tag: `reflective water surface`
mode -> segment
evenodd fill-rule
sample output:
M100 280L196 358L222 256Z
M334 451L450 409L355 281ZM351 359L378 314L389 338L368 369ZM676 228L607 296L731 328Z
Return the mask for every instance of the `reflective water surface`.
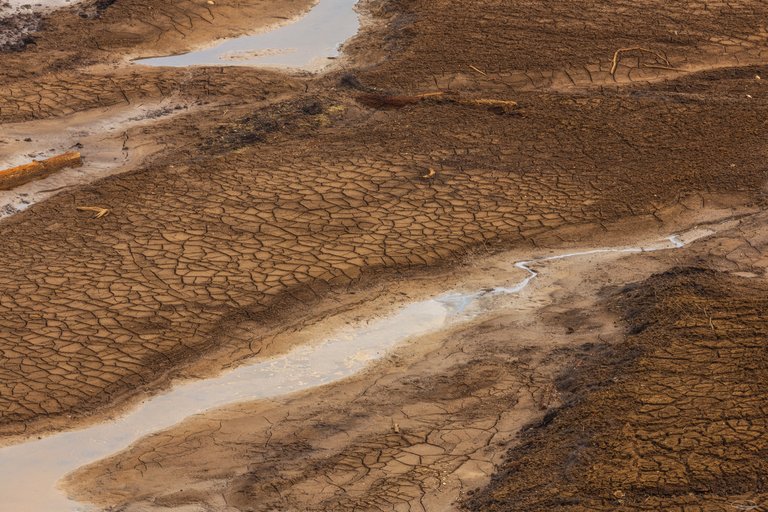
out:
M312 71L317 71L328 65L332 59L338 56L340 45L358 32L359 20L354 8L358 0L320 0L318 4L302 17L292 22L263 33L224 40L212 47L179 55L136 60L135 63L152 66L166 66L181 67L205 65L219 66L228 65L291 68Z

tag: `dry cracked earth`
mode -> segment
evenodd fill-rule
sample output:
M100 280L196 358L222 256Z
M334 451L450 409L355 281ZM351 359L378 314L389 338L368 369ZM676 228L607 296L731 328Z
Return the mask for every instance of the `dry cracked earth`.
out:
M765 248L764 215L742 219L738 226L679 255L642 256L551 269L532 299L540 308L523 307L402 349L365 375L336 386L290 398L233 406L193 419L139 443L124 452L74 473L67 483L81 499L121 505L120 510L173 510L193 506L198 510L452 510L462 506L469 510L761 510L764 502L764 387L765 285L753 279L764 271L765 258L753 251ZM625 286L621 280L652 272L657 274ZM730 263L724 256L739 252L738 263Z
M571 397L562 408L554 409L521 436L519 444L511 449L490 486L472 497L467 506L472 510L579 510L658 510L703 511L764 510L766 505L765 470L765 381L766 293L765 282L755 276L765 273L765 237L762 216L746 221L736 230L703 245L695 259L613 292L610 301L628 325L628 336L597 359L578 358L581 367L559 379L559 390Z
M363 0L357 7L365 22L336 65L318 75L239 67L148 68L128 63L131 58L181 50L297 16L312 5L297 1L113 1L86 2L40 17L37 29L0 51L0 145L5 143L2 124L70 119L72 115L171 99L195 107L135 129L135 135L163 147L130 171L75 187L0 222L0 433L6 441L79 423L161 389L195 363L214 371L237 360L288 348L268 346L260 330L307 318L321 303L443 269L454 269L481 253L600 246L606 237L625 243L692 225L712 212L749 213L739 225L651 263L612 263L615 272L561 278L527 324L512 312L433 339L349 382L301 396L227 409L141 443L109 463L87 468L67 484L77 496L120 509L281 510L670 510L764 510L763 418L765 254L761 211L765 204L768 92L765 74L768 6L761 1L533 1ZM77 206L108 207L110 215L97 219ZM516 109L495 109L488 100L518 102Z

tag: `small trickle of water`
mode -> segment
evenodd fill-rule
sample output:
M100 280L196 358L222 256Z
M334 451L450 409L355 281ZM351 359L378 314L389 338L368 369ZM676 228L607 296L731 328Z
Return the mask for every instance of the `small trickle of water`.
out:
M187 67L192 66L251 66L289 68L316 71L326 66L339 55L340 45L357 33L359 26L359 20L354 8L358 0L322 0L308 13L294 22L257 35L239 37L225 40L212 47L179 55L135 60L139 64L153 66Z

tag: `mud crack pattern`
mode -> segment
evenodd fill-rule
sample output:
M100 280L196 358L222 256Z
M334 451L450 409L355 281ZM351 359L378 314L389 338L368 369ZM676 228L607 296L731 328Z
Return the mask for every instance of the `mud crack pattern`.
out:
M489 478L504 444L519 427L519 416L530 410L535 414L556 399L550 381L552 368L572 358L573 350L548 350L511 343L498 320L482 326L483 342L469 341L467 333L456 333L445 344L429 349L427 357L391 356L393 366L376 373L372 381L351 382L348 387L319 388L310 395L231 406L141 441L126 451L73 474L79 492L90 495L91 489L101 489L100 498L125 507L126 512L195 505L213 510L227 507L244 511L292 510L333 511L420 511L444 509L462 492ZM206 470L188 472L190 465Z
M746 150L760 138L746 118L761 115L759 110L743 110L737 125L708 122L717 103L674 106L674 115L659 115L639 133L628 118L670 111L665 100L649 100L629 105L620 97L585 103L547 96L529 104L537 124L472 108L430 105L392 114L373 113L361 131L359 124L322 128L306 142L279 133L264 144L250 145L214 158L180 158L174 166L165 165L103 180L96 189L65 193L1 226L3 271L0 275L0 348L6 361L0 373L1 424L17 428L37 416L84 410L109 402L111 395L151 381L165 370L220 344L251 346L249 334L231 329L240 321L258 318L278 297L292 294L301 302L313 301L330 286L346 286L374 272L424 266L458 257L470 246L517 243L566 225L607 221L631 214L654 214L656 204L671 204L694 190L742 191L746 184L762 181L762 156ZM679 133L699 133L707 145L692 141L697 156L679 161ZM102 203L111 209L110 217L88 220L75 206ZM720 167L726 141L741 131L743 143L727 150L736 166ZM675 173L666 174L661 170L677 159ZM443 119L445 129L436 128L430 119ZM625 115L612 119L602 114L624 111ZM582 137L584 132L601 133L598 139ZM424 179L430 168L438 170L433 178Z
M697 268L677 268L626 289L620 302L633 333L609 355L587 364L583 370L562 380L562 389L575 394L570 404L547 415L543 424L523 434L522 445L513 449L490 486L468 502L469 509L488 511L514 510L519 511L669 510L702 511L762 510L767 500L765 476L768 424L765 419L767 374L765 342L768 331L765 282Z

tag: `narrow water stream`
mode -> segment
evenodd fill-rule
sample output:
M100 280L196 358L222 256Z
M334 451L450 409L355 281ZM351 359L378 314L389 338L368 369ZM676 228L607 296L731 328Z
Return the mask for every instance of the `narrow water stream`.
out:
M513 285L478 291L448 293L408 305L386 316L341 330L329 339L295 349L287 354L240 367L215 378L180 384L167 393L147 400L130 412L114 421L0 448L0 506L1 510L30 512L57 511L91 511L93 507L69 500L56 486L58 481L69 472L121 450L148 434L167 428L194 414L233 403L279 396L337 381L358 373L372 362L385 356L394 346L409 339L436 332L511 305L497 299L506 297L511 298L526 288L539 274L534 268L551 261L613 253L636 253L675 249L713 233L707 230L695 230L643 247L609 248L544 257L516 263L516 267L526 272L527 276Z
M151 66L163 66L182 67L208 65L217 66L253 66L287 68L318 71L325 67L339 55L340 45L357 33L359 26L359 20L354 8L358 0L320 0L318 4L305 15L290 23L260 34L239 37L225 40L211 47L179 55L135 60L136 63Z

